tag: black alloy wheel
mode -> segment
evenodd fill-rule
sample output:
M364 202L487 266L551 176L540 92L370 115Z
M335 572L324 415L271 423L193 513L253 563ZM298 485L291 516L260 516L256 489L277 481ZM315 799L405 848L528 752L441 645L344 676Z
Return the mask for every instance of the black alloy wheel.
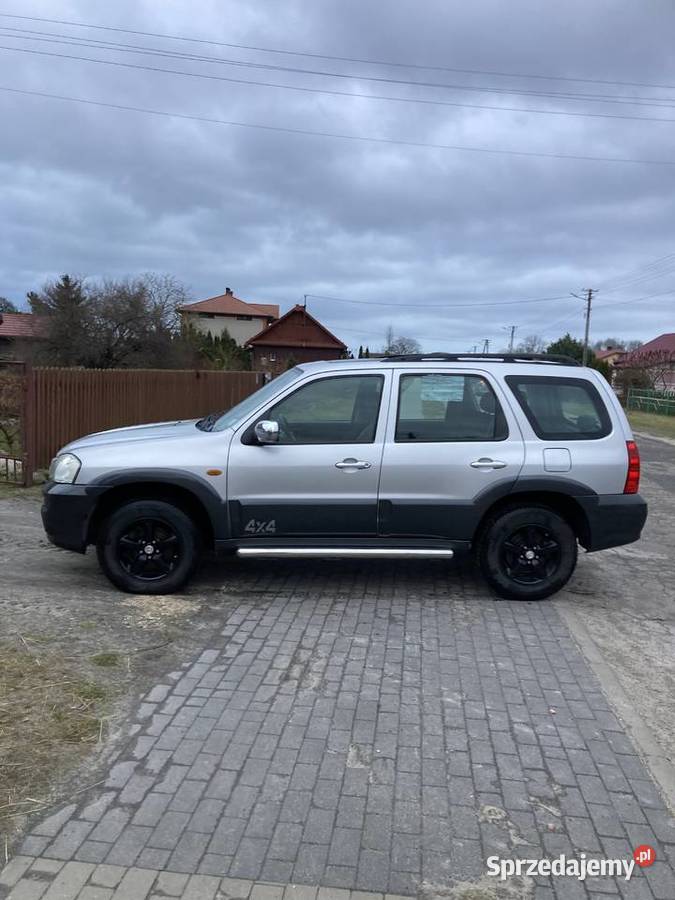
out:
M120 566L130 575L139 579L151 581L163 578L173 572L178 564L181 550L180 538L169 522L153 518L138 519L117 539L117 550Z
M577 543L576 534L567 520L558 512L548 507L529 503L520 507L514 503L495 511L483 525L476 547L477 560L484 578L500 598L516 600L541 600L554 594L566 584L575 569L577 558Z
M551 533L540 525L530 524L517 528L501 545L503 567L507 575L518 584L528 585L539 584L555 575L561 561L561 545Z
M129 502L114 510L98 529L97 542L97 554L101 568L114 585L126 592L148 594L169 594L182 588L192 575L199 561L201 548L201 536L192 518L183 510L168 501L160 500L140 500Z

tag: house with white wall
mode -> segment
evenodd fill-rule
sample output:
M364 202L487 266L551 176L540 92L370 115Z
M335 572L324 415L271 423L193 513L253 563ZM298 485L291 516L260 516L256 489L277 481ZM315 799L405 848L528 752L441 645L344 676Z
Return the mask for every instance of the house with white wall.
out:
M228 286L223 294L180 307L179 311L184 325L192 327L195 331L215 337L220 337L226 331L240 346L244 346L249 340L279 318L279 306L272 304L259 304L246 302L235 296Z

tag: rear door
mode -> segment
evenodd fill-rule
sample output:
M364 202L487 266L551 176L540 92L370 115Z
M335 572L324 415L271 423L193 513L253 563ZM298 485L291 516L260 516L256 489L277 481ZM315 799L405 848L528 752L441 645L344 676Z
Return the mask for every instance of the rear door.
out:
M379 533L383 536L404 536L470 540L476 523L481 496L492 489L516 481L524 460L523 439L516 420L500 385L485 372L462 370L406 369L394 371L391 409L384 451L379 497Z
M377 532L377 491L381 467L391 375L391 371L374 373L371 369L336 375L320 375L309 378L236 433L231 444L228 468L228 501L232 534L236 538L296 538L374 537ZM250 439L255 420L276 420L280 428L280 443L261 446Z

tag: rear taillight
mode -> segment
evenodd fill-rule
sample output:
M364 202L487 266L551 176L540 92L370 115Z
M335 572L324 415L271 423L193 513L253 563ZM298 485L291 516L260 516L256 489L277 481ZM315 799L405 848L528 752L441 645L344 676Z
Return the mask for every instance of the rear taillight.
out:
M628 466L627 475L623 492L625 494L633 494L638 493L640 477L640 457L637 445L634 441L627 441L626 444L628 456Z

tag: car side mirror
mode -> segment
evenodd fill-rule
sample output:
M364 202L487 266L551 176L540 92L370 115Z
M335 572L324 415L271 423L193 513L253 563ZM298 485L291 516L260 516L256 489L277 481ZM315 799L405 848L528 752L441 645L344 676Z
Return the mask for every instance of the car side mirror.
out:
M263 420L256 423L254 430L255 436L259 444L264 445L278 443L279 439L279 424L275 421L267 420Z

